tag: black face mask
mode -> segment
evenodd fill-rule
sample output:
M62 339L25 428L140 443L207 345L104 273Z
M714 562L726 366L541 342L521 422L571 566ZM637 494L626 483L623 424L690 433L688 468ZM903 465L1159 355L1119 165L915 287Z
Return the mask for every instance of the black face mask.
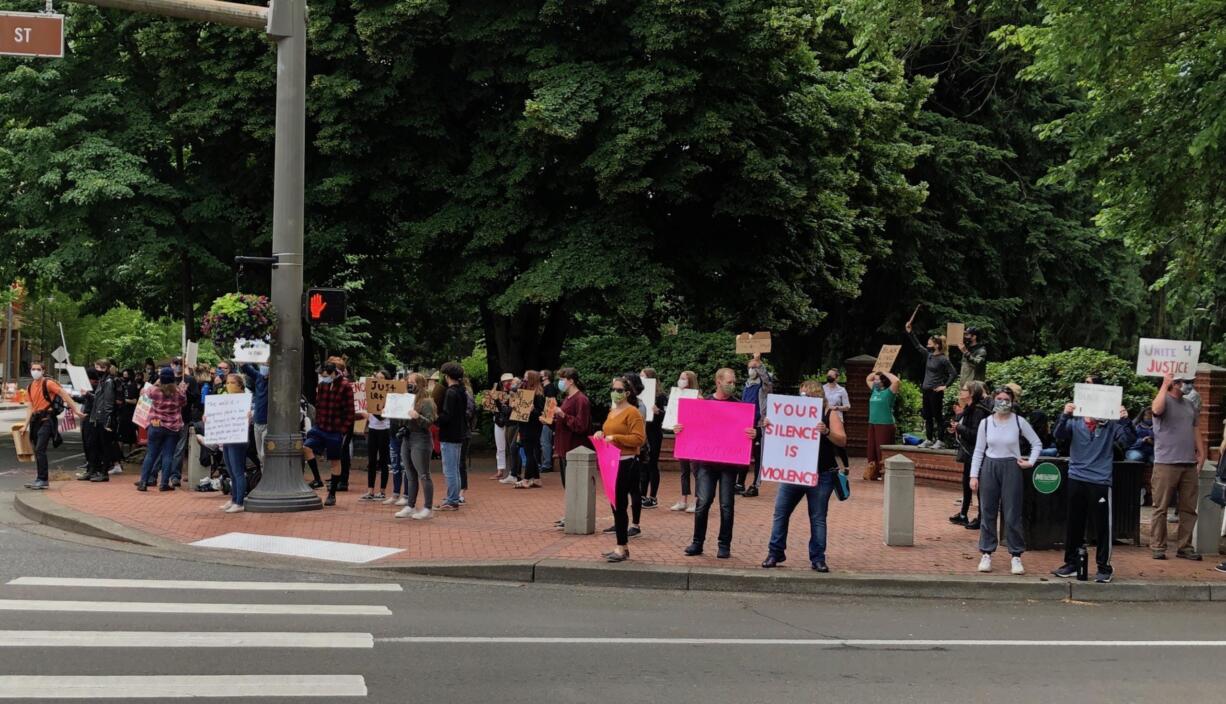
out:
M416 393L417 391L417 385L415 384L408 384L406 388L408 393Z
M828 382L831 383L836 383L838 379L838 377L832 375L827 377Z

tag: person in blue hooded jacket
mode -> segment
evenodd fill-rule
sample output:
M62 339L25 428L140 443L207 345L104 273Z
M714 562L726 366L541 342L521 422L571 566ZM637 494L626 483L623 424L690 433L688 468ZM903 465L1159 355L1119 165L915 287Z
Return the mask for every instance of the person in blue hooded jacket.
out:
M1113 569L1110 563L1113 531L1112 518L1113 499L1112 492L1113 467L1117 448L1122 451L1135 441L1135 431L1125 408L1121 406L1118 419L1101 419L1074 417L1075 404L1067 403L1059 419L1054 434L1058 441L1070 442L1067 531L1065 546L1064 564L1052 573L1058 577L1069 578L1077 575L1077 552L1085 543L1085 530L1087 519L1094 521L1097 539L1096 556L1097 570L1095 578L1096 583L1109 583L1113 577ZM1101 379L1095 378L1093 383L1102 383Z

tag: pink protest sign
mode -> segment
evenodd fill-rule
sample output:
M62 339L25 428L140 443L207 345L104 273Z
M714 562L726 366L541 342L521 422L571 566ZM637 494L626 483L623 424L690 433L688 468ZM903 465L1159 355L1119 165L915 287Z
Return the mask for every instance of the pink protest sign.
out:
M598 466L607 498L611 505L615 506L616 498L616 486L620 463L621 452L619 448L603 439L592 436L591 441L597 456Z
M681 459L736 465L746 465L750 463L752 441L745 433L745 429L754 426L754 405L749 403L682 398L678 402L678 425L682 427L682 432L677 433L674 456Z

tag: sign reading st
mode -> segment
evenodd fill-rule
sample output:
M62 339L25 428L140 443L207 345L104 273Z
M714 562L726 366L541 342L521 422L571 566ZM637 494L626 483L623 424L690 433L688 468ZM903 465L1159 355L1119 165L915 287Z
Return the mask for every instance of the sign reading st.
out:
M0 55L60 58L64 57L63 24L64 16L57 14L12 12L0 12Z

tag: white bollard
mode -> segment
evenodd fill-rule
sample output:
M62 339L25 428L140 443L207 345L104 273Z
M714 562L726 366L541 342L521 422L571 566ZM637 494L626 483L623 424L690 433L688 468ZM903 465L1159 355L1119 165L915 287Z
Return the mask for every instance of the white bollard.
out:
M598 471L596 455L593 450L581 446L566 453L565 524L564 530L566 534L588 535L595 533L595 516L596 482Z
M885 544L889 546L913 546L915 525L915 464L909 459L899 453L885 460L884 498L883 511Z

